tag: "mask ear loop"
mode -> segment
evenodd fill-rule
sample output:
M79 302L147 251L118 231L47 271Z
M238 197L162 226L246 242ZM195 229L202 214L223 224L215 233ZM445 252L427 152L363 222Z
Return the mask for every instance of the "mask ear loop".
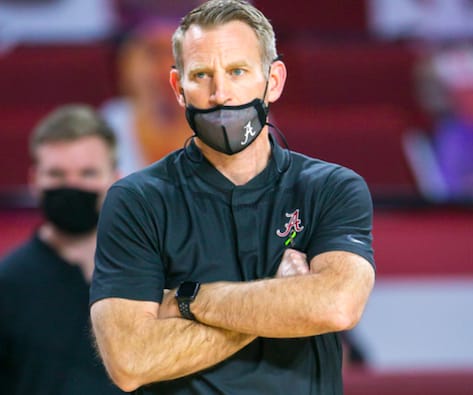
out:
M272 128L276 131L279 138L283 141L284 145L287 150L290 150L287 140L281 130L276 126L272 123L268 122L265 124Z
M203 155L199 149L196 150L199 152L199 158L197 159L193 158L191 154L187 151L189 151L189 147L191 143L191 141L196 135L194 134L186 139L184 143L183 149L185 155L188 160L194 163L199 164L203 162Z
M289 145L286 138L280 129L276 126L270 122L266 121L265 125L266 125L275 130L278 136L282 141L286 149L286 156L288 159L282 168L279 167L279 163L276 162L276 166L277 170L280 174L288 170L292 162L292 158L289 151L290 151ZM269 76L271 71L271 67L273 63L283 58L283 54L278 54L272 61L268 71L268 77L263 96L263 103L267 92L269 81ZM269 114L269 102L266 108L268 116Z
M262 101L266 110L266 113L269 114L269 109L270 105L269 102L266 106L264 103L268 88L269 82L269 78L271 71L272 64L277 61L282 59L282 55L278 54L273 60L270 65L268 71L268 76L265 87L264 92L262 96Z
M286 151L286 156L287 160L285 162L283 168L279 167L279 162L278 164L276 160L276 165L277 171L281 174L287 171L290 166L292 162L292 158L290 154L290 149L287 140L282 132L278 127L273 124L269 122L266 122L266 125L273 129L277 132L278 137L281 139L284 144Z
M183 150L185 155L188 160L194 163L198 164L202 162L203 160L203 156L200 150L198 150L199 154L199 158L198 160L192 157L188 151L189 145L191 144L191 140L196 136L194 131L194 134L186 139L183 146ZM187 107L187 101L183 89L181 92L185 104ZM176 65L172 65L171 68L173 69L177 69Z

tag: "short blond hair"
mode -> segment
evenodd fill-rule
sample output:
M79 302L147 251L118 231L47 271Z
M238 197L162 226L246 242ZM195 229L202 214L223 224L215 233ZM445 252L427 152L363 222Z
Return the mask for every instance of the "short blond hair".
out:
M185 34L191 25L196 25L209 28L221 25L233 21L240 21L245 23L254 30L259 42L263 71L266 73L277 56L275 33L271 24L262 12L246 1L240 0L211 0L204 3L187 14L182 20L179 26L175 32L172 40L175 65L181 76L183 75L182 45Z

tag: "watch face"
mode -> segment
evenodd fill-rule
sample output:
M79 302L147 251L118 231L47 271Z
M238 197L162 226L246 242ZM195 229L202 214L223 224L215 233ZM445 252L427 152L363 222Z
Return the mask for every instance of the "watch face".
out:
M196 295L199 288L199 283L196 282L186 281L179 286L178 291L176 296L179 298L188 298L193 299Z

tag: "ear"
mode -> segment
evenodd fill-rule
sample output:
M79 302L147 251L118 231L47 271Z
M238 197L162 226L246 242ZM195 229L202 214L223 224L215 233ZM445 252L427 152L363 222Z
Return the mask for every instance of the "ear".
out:
M287 70L285 65L280 59L272 63L269 75L268 86L267 99L270 104L278 100L282 93L285 83L287 75Z
M178 70L173 68L170 72L170 76L169 81L172 88L176 96L176 98L180 106L185 107L185 101L183 93L183 90L180 81L180 77L179 72Z

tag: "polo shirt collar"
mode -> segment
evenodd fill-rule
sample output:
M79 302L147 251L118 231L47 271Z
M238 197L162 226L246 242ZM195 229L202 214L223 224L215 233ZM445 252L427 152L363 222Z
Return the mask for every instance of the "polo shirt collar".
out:
M228 179L215 168L203 155L192 138L190 144L184 149L187 151L185 156L187 164L198 177L219 189L226 190L232 190L236 188L247 189L259 189L270 184L281 176L289 168L291 159L289 151L281 147L271 133L268 134L271 145L271 156L266 168L247 183L241 186L237 186Z

